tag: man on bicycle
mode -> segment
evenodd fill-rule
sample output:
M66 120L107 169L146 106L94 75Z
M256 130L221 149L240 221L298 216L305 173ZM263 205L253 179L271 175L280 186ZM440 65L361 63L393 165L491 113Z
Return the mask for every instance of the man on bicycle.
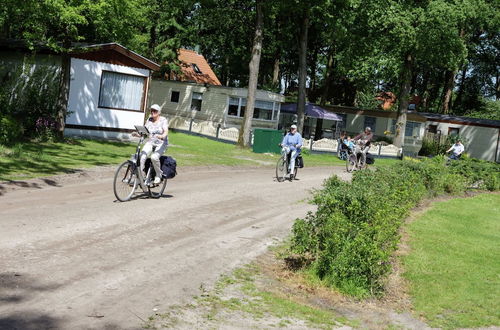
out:
M354 138L353 140L357 141L358 139L361 143L363 148L362 148L361 152L362 152L366 155L369 149L370 149L371 141L373 137L373 134L370 127L366 127L363 133L361 133L355 137Z
M291 125L290 130L284 137L281 146L285 150L287 155L291 153L289 167L289 171L290 179L293 179L293 175L295 167L295 161L300 152L302 145L302 139L301 135L297 131L297 125Z

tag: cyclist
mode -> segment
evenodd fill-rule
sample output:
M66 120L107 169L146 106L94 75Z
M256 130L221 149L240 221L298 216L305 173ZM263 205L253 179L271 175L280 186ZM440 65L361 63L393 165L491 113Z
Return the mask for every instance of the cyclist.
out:
M295 161L300 152L302 145L302 139L301 135L297 131L297 126L294 124L290 126L290 130L284 137L281 145L286 151L287 155L291 153L289 165L289 178L293 180L293 175L295 167Z
M360 151L362 152L366 155L369 149L370 149L371 141L373 137L373 135L372 131L370 127L366 127L363 133L361 133L352 139L355 141L358 141L358 139L361 143L362 150Z
M140 167L142 172L144 172L145 163L148 157L151 157L151 161L156 173L154 181L155 185L161 183L161 177L162 173L160 165L160 158L166 150L168 145L168 121L165 117L161 116L161 108L158 104L154 104L150 107L151 115L146 121L145 126L148 130L150 134L149 137L143 147L140 156Z

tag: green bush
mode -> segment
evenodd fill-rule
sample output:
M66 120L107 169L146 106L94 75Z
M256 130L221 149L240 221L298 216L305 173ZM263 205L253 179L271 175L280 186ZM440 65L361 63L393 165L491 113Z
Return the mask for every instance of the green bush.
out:
M0 144L8 145L15 142L21 138L23 133L23 129L22 125L18 122L11 116L7 115L8 116L0 116Z
M458 194L473 186L490 189L499 189L500 176L499 165L482 161L470 160L457 161L448 166L443 156L421 161L406 160L392 166L379 168L375 171L363 171L355 172L351 183L345 182L336 177L332 177L325 181L323 188L315 192L312 201L317 207L317 212L308 214L305 219L298 219L292 229L292 238L291 251L309 259L312 271L329 286L335 287L342 292L360 297L379 294L383 291L385 277L391 269L390 259L399 241L398 234L402 221L413 207L426 196L430 197L445 193Z
M0 92L0 119L9 123L16 122L17 130L21 132L23 137L30 138L36 137L46 140L51 138L51 135L56 128L52 127L40 129L39 123L40 119L47 120L51 122L55 122L57 117L57 103L59 92L59 88L60 70L55 66L40 64L35 64L34 58L26 57L21 65L5 68L5 63L0 62L0 72L6 72L8 73L1 77ZM15 143L20 134L14 133L5 133L3 121L0 130L2 144L11 143Z

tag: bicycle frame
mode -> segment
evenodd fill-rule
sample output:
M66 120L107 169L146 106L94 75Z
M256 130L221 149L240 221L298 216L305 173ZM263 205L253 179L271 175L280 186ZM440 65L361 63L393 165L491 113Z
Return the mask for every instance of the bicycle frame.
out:
M148 187L146 184L144 176L143 177L142 172L140 169L140 156L141 148L140 148L144 140L145 136L144 134L141 134L141 137L136 148L136 151L133 158L129 160L129 164L131 165L137 176L139 180L139 184L143 192L147 192ZM146 177L149 176L151 169L149 169Z

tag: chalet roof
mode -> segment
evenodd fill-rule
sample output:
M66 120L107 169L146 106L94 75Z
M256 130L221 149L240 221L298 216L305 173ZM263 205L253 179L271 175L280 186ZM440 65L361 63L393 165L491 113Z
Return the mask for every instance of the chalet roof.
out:
M107 43L103 44L86 45L76 49L71 52L72 57L85 59L103 62L134 67L145 68L155 71L159 70L160 66L156 63L137 53L132 51L117 43Z
M373 109L363 109L355 107L344 106L330 105L324 105L323 108L330 111L338 113L345 113L368 116L387 118L391 118L396 119L397 115L396 111L392 111ZM413 111L407 111L407 119L411 121L420 122L425 122L426 118L421 113Z
M181 63L180 66L182 73L178 80L185 81L192 81L200 84L221 85L221 84L217 77L204 57L194 51L185 49L178 49L178 59Z
M423 116L429 121L444 122L457 124L478 126L491 127L496 128L500 128L500 120L495 120L475 118L459 116L451 115L439 114L435 113L417 112L422 116Z
M117 43L92 44L78 43L74 43L70 46L74 49L69 52L72 57L108 63L141 68L146 68L154 71L159 70L160 66L154 62L139 54L130 50L123 46ZM18 39L2 39L0 42L0 50L11 50L24 52L60 55L62 53L49 48L45 43L41 42L36 43L30 48L26 41Z

